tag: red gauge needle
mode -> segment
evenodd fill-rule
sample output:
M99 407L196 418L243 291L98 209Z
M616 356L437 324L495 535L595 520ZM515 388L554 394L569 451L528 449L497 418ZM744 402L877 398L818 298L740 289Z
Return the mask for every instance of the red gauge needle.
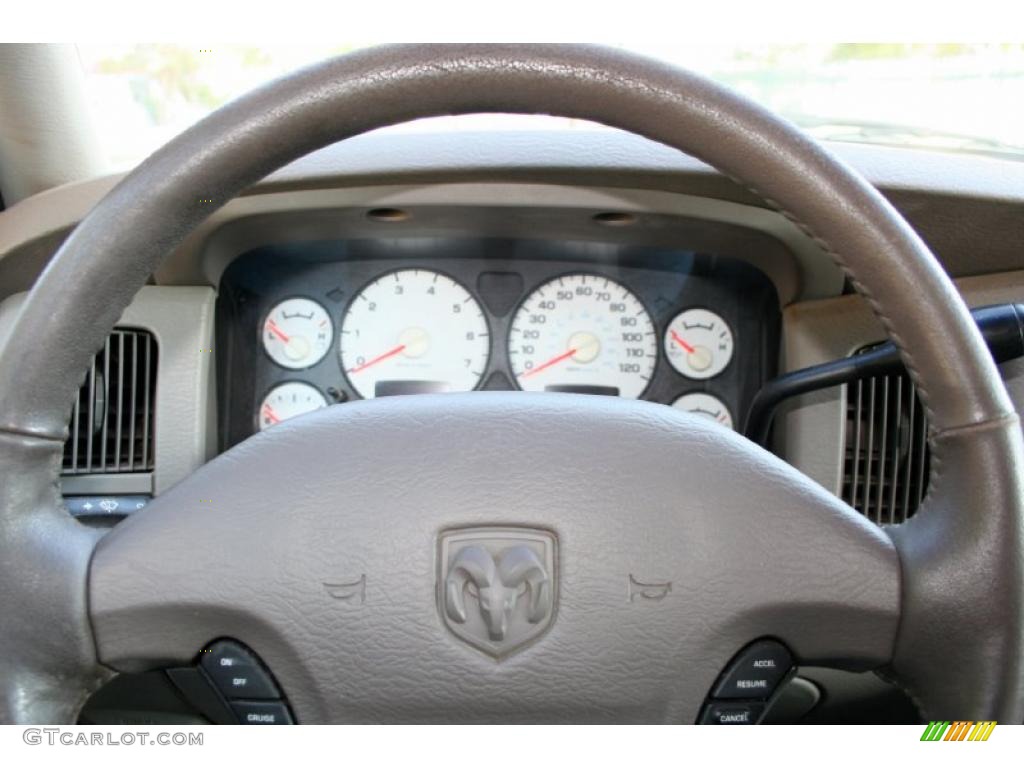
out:
M268 330L279 338L286 343L289 343L290 337L278 328L273 320L268 320L267 325Z
M686 351L689 353L695 353L695 348L689 344L683 339L679 336L675 330L671 330L670 333L673 340Z
M268 419L273 423L280 423L280 419L276 415L271 407L269 405L264 407L264 416Z
M359 372L382 361L392 357L400 353L406 349L406 344L400 344L394 348L353 368L347 372L351 375Z
M520 378L526 378L538 373L558 363L575 355L579 350L576 348L572 348L567 351L524 373Z

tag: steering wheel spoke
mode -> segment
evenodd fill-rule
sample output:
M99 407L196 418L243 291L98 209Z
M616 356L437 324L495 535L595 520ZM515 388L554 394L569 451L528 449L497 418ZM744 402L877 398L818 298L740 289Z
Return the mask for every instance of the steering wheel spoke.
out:
M0 432L0 465L3 469L0 485L0 585L0 617L0 645L5 649L0 658L0 722L41 723L72 721L91 690L111 674L97 663L86 609L88 565L99 533L75 522L62 507L54 483L39 466L59 467L63 446L62 441Z

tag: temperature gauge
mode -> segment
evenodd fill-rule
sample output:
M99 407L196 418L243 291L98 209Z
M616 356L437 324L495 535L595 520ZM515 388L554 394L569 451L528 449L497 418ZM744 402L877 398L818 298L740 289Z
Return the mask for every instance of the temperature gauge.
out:
M260 429L266 429L286 420L327 406L327 400L317 388L302 382L288 382L272 389L263 400L260 407L258 418Z
M282 367L294 370L308 368L321 360L331 346L333 339L333 328L326 310L318 303L308 298L293 298L277 303L268 314L261 328L261 337L265 351L272 360Z
M664 350L671 365L682 375L692 379L708 379L721 373L732 359L734 343L732 331L723 318L710 310L695 308L686 310L675 317L668 326L664 341Z
M732 415L727 406L718 398L709 394L696 392L681 396L672 403L672 407L711 419L728 428L733 429L733 420Z

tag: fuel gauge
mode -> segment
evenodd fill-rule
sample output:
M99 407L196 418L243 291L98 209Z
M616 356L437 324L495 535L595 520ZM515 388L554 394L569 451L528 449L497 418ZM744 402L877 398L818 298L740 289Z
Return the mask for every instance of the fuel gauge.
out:
M333 338L333 328L328 314L322 305L308 298L291 298L276 304L268 314L261 329L262 343L267 354L275 363L285 368L295 370L308 368L320 361L331 346Z

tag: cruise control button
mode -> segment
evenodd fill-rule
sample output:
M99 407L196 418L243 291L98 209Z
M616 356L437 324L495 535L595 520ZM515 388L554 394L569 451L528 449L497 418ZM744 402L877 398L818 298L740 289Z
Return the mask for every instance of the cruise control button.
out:
M732 663L712 693L712 697L718 699L768 699L793 665L792 657L786 647L774 640L762 640L753 644L740 653Z
M756 703L713 702L706 706L700 720L700 724L737 725L752 725L757 723L764 710L764 704Z
M280 693L267 673L257 666L249 664L241 664L228 667L215 667L207 671L216 686L227 699L275 699L280 698Z
M294 724L291 716L285 704L279 701L234 701L231 705L242 724L255 725L279 725Z
M201 665L221 693L228 699L280 699L281 695L271 677L259 664L253 655L238 644L228 641L221 641L216 643L201 655Z

